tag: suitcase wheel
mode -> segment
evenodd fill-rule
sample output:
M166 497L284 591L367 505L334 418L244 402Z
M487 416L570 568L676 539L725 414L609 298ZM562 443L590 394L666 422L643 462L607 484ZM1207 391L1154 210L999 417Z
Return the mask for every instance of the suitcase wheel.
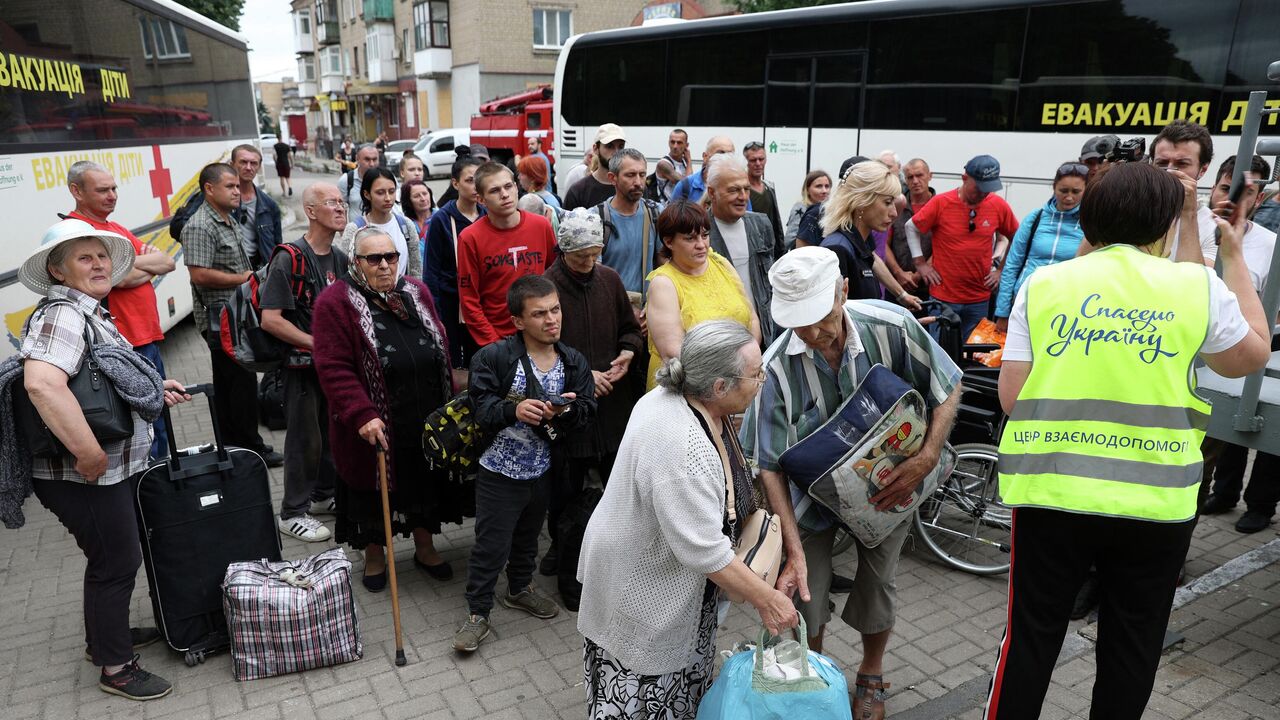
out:
M184 656L184 661L188 667L193 667L198 664L202 664L206 655L205 651L187 651Z

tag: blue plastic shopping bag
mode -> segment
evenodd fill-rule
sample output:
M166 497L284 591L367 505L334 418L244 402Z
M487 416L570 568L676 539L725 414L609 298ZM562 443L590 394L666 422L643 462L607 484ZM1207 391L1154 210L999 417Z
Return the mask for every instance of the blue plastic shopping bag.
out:
M813 677L785 680L764 676L763 657L767 636L765 632L755 648L737 653L725 661L717 678L700 703L697 720L851 720L851 710L846 679L841 671L824 655L808 650L806 632L802 623L800 636Z

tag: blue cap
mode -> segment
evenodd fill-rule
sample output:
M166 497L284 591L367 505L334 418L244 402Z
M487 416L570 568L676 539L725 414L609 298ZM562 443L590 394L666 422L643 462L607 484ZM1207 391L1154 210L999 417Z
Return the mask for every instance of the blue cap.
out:
M985 193L991 193L1003 188L1000 178L1000 164L994 157L987 155L978 155L965 164L964 173L975 181L979 190Z

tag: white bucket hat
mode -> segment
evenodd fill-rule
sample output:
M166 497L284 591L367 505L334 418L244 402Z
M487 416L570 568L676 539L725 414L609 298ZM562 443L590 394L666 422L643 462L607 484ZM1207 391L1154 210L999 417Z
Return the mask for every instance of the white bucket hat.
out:
M831 313L835 300L836 287L842 279L836 254L827 248L809 246L793 249L773 264L768 274L773 293L771 301L771 313L775 322L781 327L790 328L802 327L816 323Z
M135 257L135 252L131 242L123 236L113 232L96 229L88 223L77 219L66 219L54 224L46 231L38 248L30 254L19 269L18 279L27 288L40 295L46 295L50 287L58 282L47 271L47 258L54 248L63 243L84 238L100 238L104 243L112 260L111 283L113 287L123 280L132 269Z

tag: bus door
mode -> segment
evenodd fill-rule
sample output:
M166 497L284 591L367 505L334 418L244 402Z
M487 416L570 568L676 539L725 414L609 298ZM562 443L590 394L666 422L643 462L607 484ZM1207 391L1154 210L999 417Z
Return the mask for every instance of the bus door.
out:
M823 169L831 175L834 184L841 162L858 151L860 116L866 56L863 52L801 55L775 55L767 58L766 77L764 142L768 160L765 177L775 184L783 218L794 203L801 200L800 192L804 177L811 169Z

